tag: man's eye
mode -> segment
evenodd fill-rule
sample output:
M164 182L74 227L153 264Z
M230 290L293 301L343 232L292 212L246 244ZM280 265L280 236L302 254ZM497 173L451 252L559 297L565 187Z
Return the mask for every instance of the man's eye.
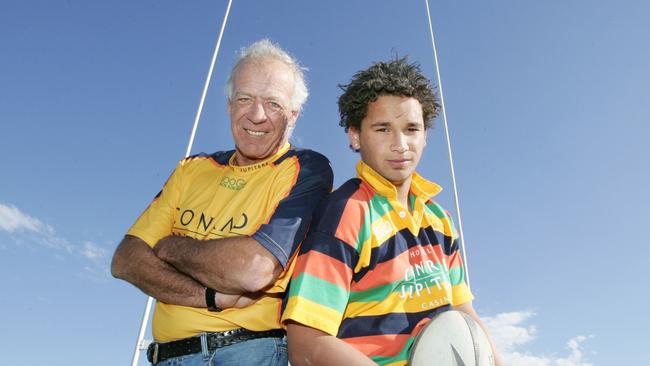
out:
M282 109L282 107L279 103L272 101L267 101L267 105L269 109L274 111L278 111Z
M237 97L237 102L240 104L249 104L252 99L249 97L239 97L238 99Z
M387 128L378 128L377 127L376 132L387 132L390 130Z

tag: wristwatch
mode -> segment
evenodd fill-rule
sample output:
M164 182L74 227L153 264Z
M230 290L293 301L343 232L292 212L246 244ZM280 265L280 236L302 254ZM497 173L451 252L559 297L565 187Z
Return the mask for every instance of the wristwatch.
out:
M216 292L213 288L206 287L205 290L205 299L207 307L208 310L214 312L218 312L222 311L222 309L216 306L215 297Z

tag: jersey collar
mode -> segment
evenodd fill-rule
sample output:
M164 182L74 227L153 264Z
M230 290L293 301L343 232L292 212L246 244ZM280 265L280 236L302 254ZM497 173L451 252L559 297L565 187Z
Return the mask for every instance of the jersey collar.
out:
M290 143L286 142L276 153L263 161L249 165L243 166L239 166L234 164L235 157L237 153L236 151L230 158L227 164L235 171L243 173L247 173L252 172L264 167L278 159L288 151L291 147Z
M357 163L356 168L358 177L375 189L377 193L386 197L391 200L397 200L397 189L392 183L378 173L364 162L361 160ZM415 172L412 175L411 186L409 192L419 198L426 200L436 195L442 191L442 187L437 184L426 179Z

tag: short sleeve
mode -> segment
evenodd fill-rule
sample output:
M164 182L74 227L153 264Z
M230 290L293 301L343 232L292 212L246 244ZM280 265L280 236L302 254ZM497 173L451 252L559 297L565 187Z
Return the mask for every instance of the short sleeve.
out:
M445 250L448 256L449 281L452 287L452 305L461 305L473 300L474 297L467 283L465 265L463 258L462 251L460 247L460 240L451 215L449 212L445 211L445 224L447 232L445 236L451 240L445 244Z
M147 208L139 217L126 234L135 236L146 242L150 247L154 247L159 240L171 234L174 221L174 217L178 201L180 197L180 188L182 172L182 161L177 166L164 185L162 189Z
M323 197L331 191L333 182L333 174L328 160L323 155L309 151L298 157L299 170L297 180L287 196L280 201L276 209L268 222L262 225L252 237L273 254L282 266L286 266L294 251L305 236L314 210Z
M282 320L284 322L291 320L335 336L338 332L350 295L350 289L354 266L358 257L353 247L330 234L312 231L302 245L291 281Z

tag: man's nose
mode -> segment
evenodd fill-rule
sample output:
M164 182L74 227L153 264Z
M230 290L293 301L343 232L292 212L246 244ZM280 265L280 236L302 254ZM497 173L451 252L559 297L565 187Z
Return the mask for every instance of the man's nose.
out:
M406 137L403 133L399 132L398 132L394 134L393 139L391 146L391 150L394 151L402 153L408 150L408 145Z
M256 123L260 123L265 121L267 117L266 114L265 110L261 101L255 101L250 107L248 113L248 117L251 122Z

